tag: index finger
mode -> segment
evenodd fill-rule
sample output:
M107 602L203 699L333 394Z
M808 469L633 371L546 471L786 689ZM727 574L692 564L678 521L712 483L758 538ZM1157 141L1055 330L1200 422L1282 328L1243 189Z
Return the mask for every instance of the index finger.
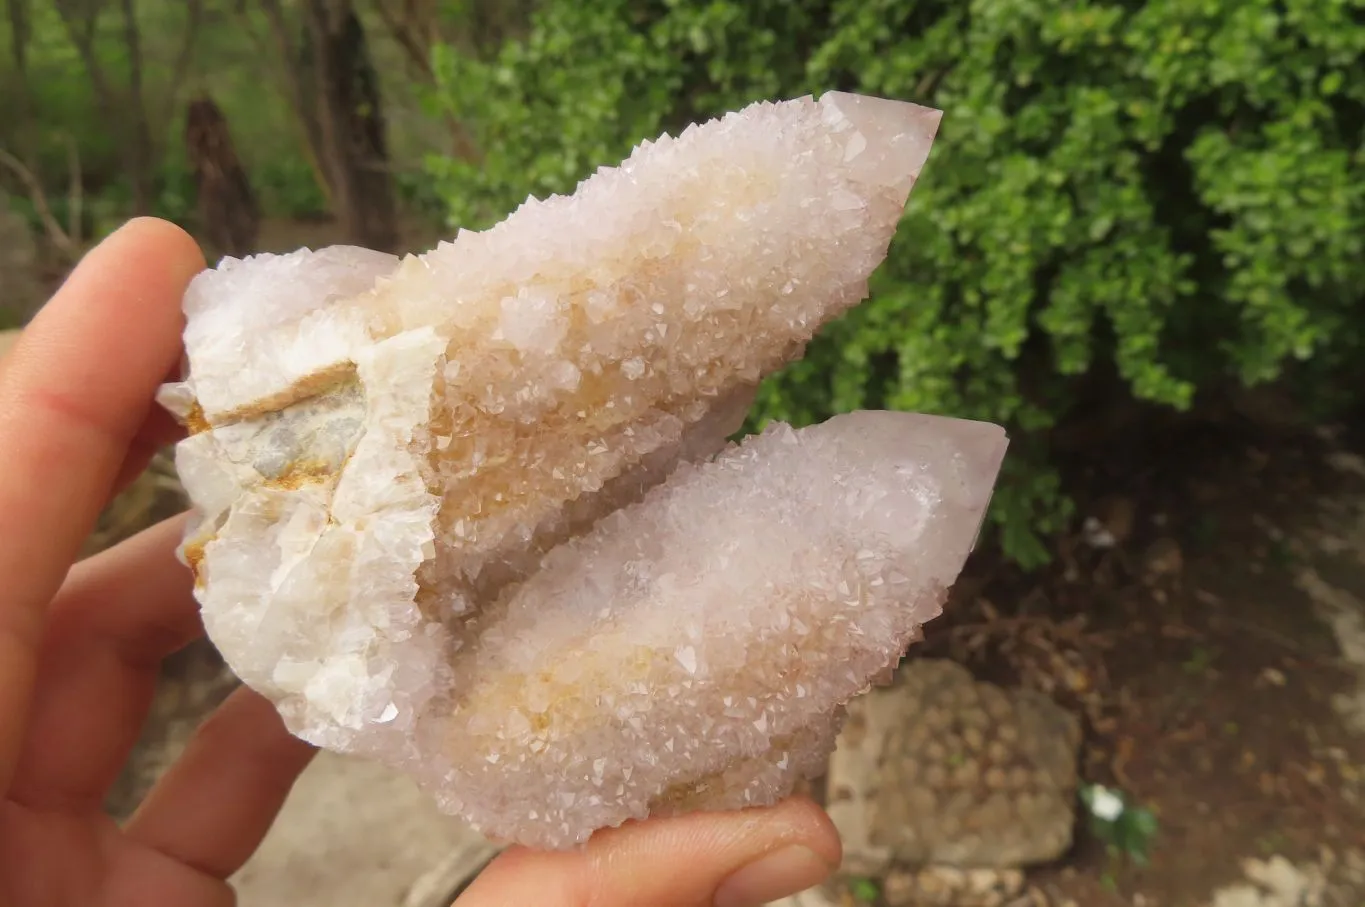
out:
M5 589L0 601L0 791L9 787L29 704L46 609L105 503L130 444L151 407L157 385L169 375L179 356L182 319L179 303L191 277L205 266L195 241L174 225L154 219L137 219L124 226L86 256L8 354L0 378L0 588Z

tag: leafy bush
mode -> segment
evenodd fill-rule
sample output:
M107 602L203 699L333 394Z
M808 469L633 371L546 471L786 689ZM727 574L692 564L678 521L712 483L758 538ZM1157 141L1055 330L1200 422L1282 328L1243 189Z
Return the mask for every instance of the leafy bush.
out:
M324 217L328 210L328 202L312 168L306 160L298 155L281 154L265 160L250 169L250 181L259 198L262 210L278 216L303 219Z
M1085 784L1078 793L1087 813L1089 830L1105 847L1109 855L1110 865L1103 878L1112 885L1115 870L1126 860L1138 866L1147 866L1159 831L1159 823L1154 813L1143 807L1132 804L1122 792L1096 784Z
M824 332L803 361L766 383L756 416L806 422L859 406L944 412L1007 422L1019 437L993 511L1007 552L1027 565L1045 559L1039 538L1066 516L1065 499L1045 449L1046 430L1068 411L1077 377L1098 366L1113 367L1139 398L1187 408L1198 390L1232 378L1249 385L1299 371L1322 379L1363 349L1365 261L1365 0L1170 0L1052 3L1041 0L793 0L544 0L524 36L479 59L438 52L440 95L449 112L467 122L484 152L483 160L431 162L454 223L483 227L531 193L565 192L599 164L616 162L642 137L755 100L838 88L914 100L946 110L941 136L869 302Z

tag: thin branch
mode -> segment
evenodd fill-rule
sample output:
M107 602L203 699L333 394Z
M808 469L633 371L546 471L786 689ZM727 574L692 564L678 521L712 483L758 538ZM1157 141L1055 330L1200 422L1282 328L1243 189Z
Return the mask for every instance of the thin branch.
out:
M376 0L372 5L392 36L404 50L410 64L417 68L425 80L435 83L435 74L431 62L431 48L441 37L433 11L419 9L417 0L405 0L401 17L391 0ZM482 159L478 146L464 122L452 115L446 115L451 135L453 155L461 159L477 163Z
M55 5L72 42L76 46L103 108L107 111L115 110L115 99L94 49L94 35L99 11L90 9L83 12L77 8L82 5L68 0L55 0Z
M191 66L203 17L204 6L202 0L186 0L185 5L187 17L184 40L172 69L172 76L163 115L159 122L165 124L174 119L175 112Z
M28 72L28 47L32 32L28 0L8 0L7 7L10 32L10 47L15 76L16 115L14 124L21 158L32 161L33 156L32 123L33 105Z
M53 245L68 259L74 259L76 255L76 248L72 239L63 229L53 214L44 191L39 181L28 167L10 152L0 148L0 162L14 173L25 186L36 211Z
M92 46L97 20L99 13L97 9L88 8L89 4L64 0L55 0L55 5L73 41L81 51L85 51ZM78 22L85 27L81 30L76 29Z
M291 74L288 59L280 59L281 49L278 45L273 49L269 47L266 38L261 35L249 12L246 0L238 0L235 10L241 22L243 30L254 46L261 59L269 61L281 81L292 84ZM288 100L297 115L301 103L296 91L290 90ZM262 1L262 7L266 6L268 2Z
M27 47L31 34L31 26L28 9L27 0L7 0L7 8L11 34L11 46L12 56L17 70L22 74L27 72Z
M300 79L294 65L294 54L285 20L284 12L278 0L261 0L260 5L264 12L276 45L277 56L285 63L287 79L294 104L300 110L304 109L304 96Z
M434 76L429 55L430 48L423 37L416 35L407 16L401 19L391 3L380 0L376 0L373 6L386 27L405 52L411 65L418 69L426 80L432 80ZM412 13L412 4L405 4L405 8L408 13Z
M73 135L67 133L66 138L69 175L68 202L68 223L67 234L73 248L78 248L82 241L83 227L82 221L83 211L83 175L78 143Z
M133 104L140 108L143 100L143 74L140 30L138 26L135 0L122 0L123 28L125 44L129 54L129 70L130 92Z
M260 6L264 13L275 45L276 58L281 62L289 100L302 131L304 140L303 148L316 182L329 206L333 201L332 178L324 162L318 121L308 103L296 57L289 34L284 12L279 0L260 0ZM245 3L238 9L245 19Z

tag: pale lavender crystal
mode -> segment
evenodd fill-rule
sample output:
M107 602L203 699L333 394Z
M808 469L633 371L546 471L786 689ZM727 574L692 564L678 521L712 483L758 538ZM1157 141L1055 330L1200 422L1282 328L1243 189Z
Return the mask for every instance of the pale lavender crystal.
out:
M499 838L550 847L570 847L598 828L650 813L772 802L814 769L831 742L841 705L896 659L961 569L988 498L1005 440L996 427L927 417L861 413L796 433L781 426L709 463L740 425L760 379L798 356L820 326L862 300L930 150L940 113L914 105L831 92L820 98L761 104L642 146L618 168L600 170L570 197L528 202L501 224L403 259L345 247L228 261L195 279L185 298L188 375L161 396L193 429L176 460L197 515L184 547L209 634L240 678L273 700L292 732L327 748L374 757L416 775L449 810Z
M703 466L684 466L640 503L604 518L588 535L555 548L535 575L491 605L466 628L450 695L418 728L425 752L441 754L419 770L444 805L494 836L551 848L576 843L592 829L680 809L740 807L773 803L820 767L833 745L843 705L896 663L923 623L935 617L975 540L1005 449L1005 432L991 424L904 413L860 411L797 432L780 423Z

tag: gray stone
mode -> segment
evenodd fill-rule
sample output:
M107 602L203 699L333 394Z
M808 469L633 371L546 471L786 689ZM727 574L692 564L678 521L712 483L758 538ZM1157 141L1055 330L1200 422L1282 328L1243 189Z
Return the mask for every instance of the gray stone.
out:
M431 799L406 778L369 762L322 751L300 778L275 825L255 855L232 880L241 904L263 907L446 907L457 890L498 852L498 848L456 820L439 813Z
M932 866L917 870L898 868L888 871L883 883L882 895L887 907L1001 907L1021 893L1024 887L1023 873L1017 869L997 869L981 867L965 870L947 866Z
M243 905L267 907L445 907L500 849L454 818L440 814L433 801L409 780L372 763L325 752L318 754L296 784L282 812L256 854L231 880ZM116 819L126 818L163 772L180 756L197 726L237 684L210 646L202 640L167 661L144 733L105 806Z
M1053 860L1069 849L1074 825L1080 728L1076 719L1044 695L1027 690L1009 691L974 680L967 670L949 661L922 660L907 663L892 686L874 691L850 704L848 722L831 761L828 777L828 809L845 841L845 870L857 874L878 874L891 865L1005 868Z

